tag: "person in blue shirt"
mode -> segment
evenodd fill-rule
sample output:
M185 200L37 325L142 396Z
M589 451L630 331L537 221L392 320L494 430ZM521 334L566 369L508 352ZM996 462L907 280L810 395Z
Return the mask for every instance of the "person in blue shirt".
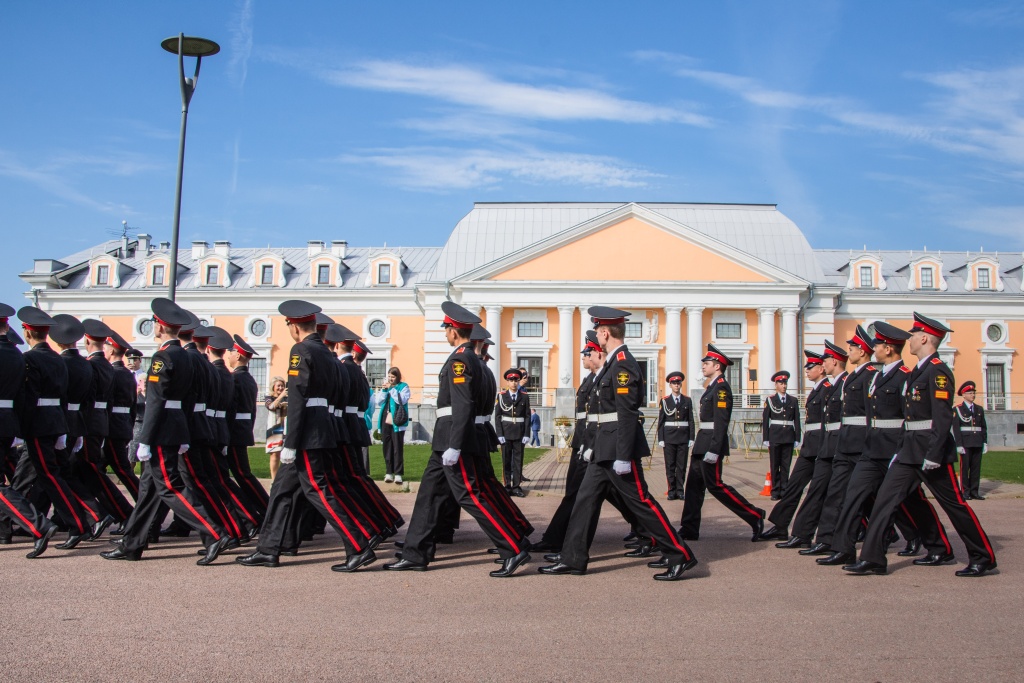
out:
M541 445L539 437L540 425L540 419L535 409L531 411L530 423L532 435L530 441L530 445L539 447Z
M404 434L409 425L408 409L411 393L409 386L403 382L400 368L392 367L388 372L385 385L371 394L371 408L375 413L380 409L377 415L377 425L382 440L386 472L384 482L402 484L404 472ZM405 410L404 421L400 423L394 417L399 405L406 406Z

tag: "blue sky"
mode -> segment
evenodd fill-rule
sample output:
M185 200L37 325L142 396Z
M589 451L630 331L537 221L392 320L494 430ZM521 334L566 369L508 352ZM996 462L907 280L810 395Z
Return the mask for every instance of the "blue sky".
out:
M7 266L0 280L0 300L22 306L25 285L15 276L37 258L59 257L112 237L126 220L132 231L170 240L180 109L176 58L159 48L160 40L181 31L219 41L223 52L204 61L189 119L181 241L227 239L237 246L300 245L310 239L347 239L351 245L440 245L474 201L676 201L775 203L802 228L814 247L1021 250L1024 239L1024 6L1013 2L561 3L248 2L2 3L0 60L5 66L5 104L0 110L0 215Z

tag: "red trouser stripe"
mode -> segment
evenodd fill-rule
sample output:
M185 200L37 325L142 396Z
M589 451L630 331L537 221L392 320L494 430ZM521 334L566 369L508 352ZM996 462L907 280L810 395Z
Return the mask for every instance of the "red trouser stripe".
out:
M909 511L906 507L904 503L900 502L900 508L908 519L913 527L918 530L918 526L915 519L912 516Z
M394 515L388 510L377 500L373 490L367 484L360 475L356 473L351 461L349 458L354 457L354 453L349 453L347 447L343 447L346 457L342 458L349 470L349 478L363 490L370 501L384 520L389 523L395 521Z
M0 490L0 499L5 505L24 525L36 538L40 538L43 534L38 531L34 525L17 510L3 494Z
M966 508L981 537L991 562L995 563L995 556L988 539L977 518L973 510L962 497L962 491L957 485L956 479L952 464L947 465L949 476L959 503Z
M105 448L109 450L109 455L110 465L124 485L131 493L132 497L137 500L138 494L138 485L134 477L134 472L130 472L131 476L129 476L129 471L124 468L116 450L113 444L113 440L108 438L106 442Z
M360 518L364 519L369 523L376 533L380 530L371 517L367 516L359 505L357 500L346 491L339 480L338 486L342 486L342 491L349 497L359 514L355 515L344 502L344 498L335 487L335 478L330 471L326 473L326 479L328 487L334 498L368 541L372 536L360 522Z
M322 503L331 516L346 535L356 550L361 552L362 548L338 516L333 508L329 505L324 493L316 483L309 459L307 451L302 451L305 462L308 479L320 498Z
M186 466L192 478L205 500L208 506L212 509L214 514L218 517L229 534L234 530L234 536L241 538L241 530L237 528L231 515L221 508L218 500L216 500L204 486L192 465L190 458L191 454L187 454L184 460ZM196 452L195 457L201 457Z
M754 509L737 498L724 484L721 479L722 469L722 456L719 457L715 464L715 480L718 487L731 499L739 506L746 510L756 517L760 517L760 514Z
M677 538L675 531L665 518L660 507L654 503L643 493L641 480L637 471L637 463L633 463L632 471L640 500L648 506L659 520L672 543L679 551L683 553L685 559L688 561L692 558L690 554Z
M494 519L490 513L481 505L471 486L465 466L464 459L460 456L459 461L459 465L463 478L464 484L468 493L476 506L487 518L491 523L502 535L511 546L517 555L521 552L518 545Z
M250 491L258 501L265 504L266 492L261 490L251 479L251 470L247 476L242 467L242 462L240 453L244 446L240 447L237 446L233 447L228 447L234 461L234 468L238 478Z
M112 490L113 486L106 474L104 465L95 464L89 457L88 440L83 442L83 447L85 454L85 461L87 465L93 472L95 477L100 484L104 494L108 501L112 509L116 510L118 514L126 519L131 513L131 509L125 510L121 502L115 494Z
M496 513L504 524L511 530L514 530L513 525L509 523L506 517L502 512L501 507L495 500L495 496L488 483L481 481L480 484L480 489L483 496L494 509Z
M199 522L200 521L215 540L219 541L222 537L214 529L204 517L200 515L181 493L172 484L167 471L163 449L158 446L157 451L160 459L161 469L165 485L196 518ZM188 462L186 457L186 463Z
M41 445L36 437L34 441L38 454L38 459L45 475L51 482L53 486L57 489L64 503L73 516L78 529L80 533L85 533L86 528L77 514L74 508L67 497L64 488L47 468Z
M927 499L920 485L917 490L921 499L932 515L936 524L940 536L946 550L947 555L953 552L944 528L934 508Z
M221 485L227 493L238 510L242 512L252 524L256 524L255 518L245 507L242 503L235 495L228 484L222 470L215 461L214 465Z

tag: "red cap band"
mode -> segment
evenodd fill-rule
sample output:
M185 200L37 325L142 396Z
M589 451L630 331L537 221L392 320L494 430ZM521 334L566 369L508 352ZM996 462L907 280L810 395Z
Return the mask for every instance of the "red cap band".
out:
M239 344L235 344L233 348L237 352L242 356L246 358L251 358L252 354L238 345Z
M316 320L316 314L312 314L307 316L296 318L286 318L289 323L298 324L312 322Z
M718 361L727 366L729 363L728 359L721 355L712 351L708 351L706 355L707 357Z
M845 362L848 358L847 356L841 354L830 348L826 348L824 354L824 355L835 359L841 361Z
M806 364L823 364L823 358L813 357L806 357Z
M23 323L23 328L26 329L31 330L35 332L48 332L50 325L43 326L37 325L31 325Z
M870 354L872 350L871 346L867 342L856 335L849 341L858 346L866 352Z
M586 343L585 349L588 349L600 352L604 350L597 344L588 340L587 345Z
M935 329L928 325L920 321L916 321L913 330L919 331L923 331L931 335L935 336L939 338L943 338L946 333Z
M457 321L453 319L446 315L444 319L443 324L452 326L461 329L473 329L473 323L465 323Z
M119 345L116 340L112 337L108 337L105 341L111 345L126 351L130 348Z

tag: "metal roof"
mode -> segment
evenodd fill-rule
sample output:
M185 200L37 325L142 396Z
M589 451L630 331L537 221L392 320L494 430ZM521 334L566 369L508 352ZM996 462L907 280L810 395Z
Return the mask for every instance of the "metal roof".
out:
M1015 252L1006 253L953 251L869 250L865 251L834 249L819 249L814 252L829 283L845 287L849 277L848 266L851 260L865 254L879 258L882 263L882 275L886 281L886 292L893 293L909 292L908 282L911 275L909 264L925 256L941 259L942 273L948 287L945 293L954 293L1012 295L1021 296L1022 254ZM986 290L972 292L965 289L967 271L966 264L982 255L998 260L1000 276L1004 284L1004 291Z

